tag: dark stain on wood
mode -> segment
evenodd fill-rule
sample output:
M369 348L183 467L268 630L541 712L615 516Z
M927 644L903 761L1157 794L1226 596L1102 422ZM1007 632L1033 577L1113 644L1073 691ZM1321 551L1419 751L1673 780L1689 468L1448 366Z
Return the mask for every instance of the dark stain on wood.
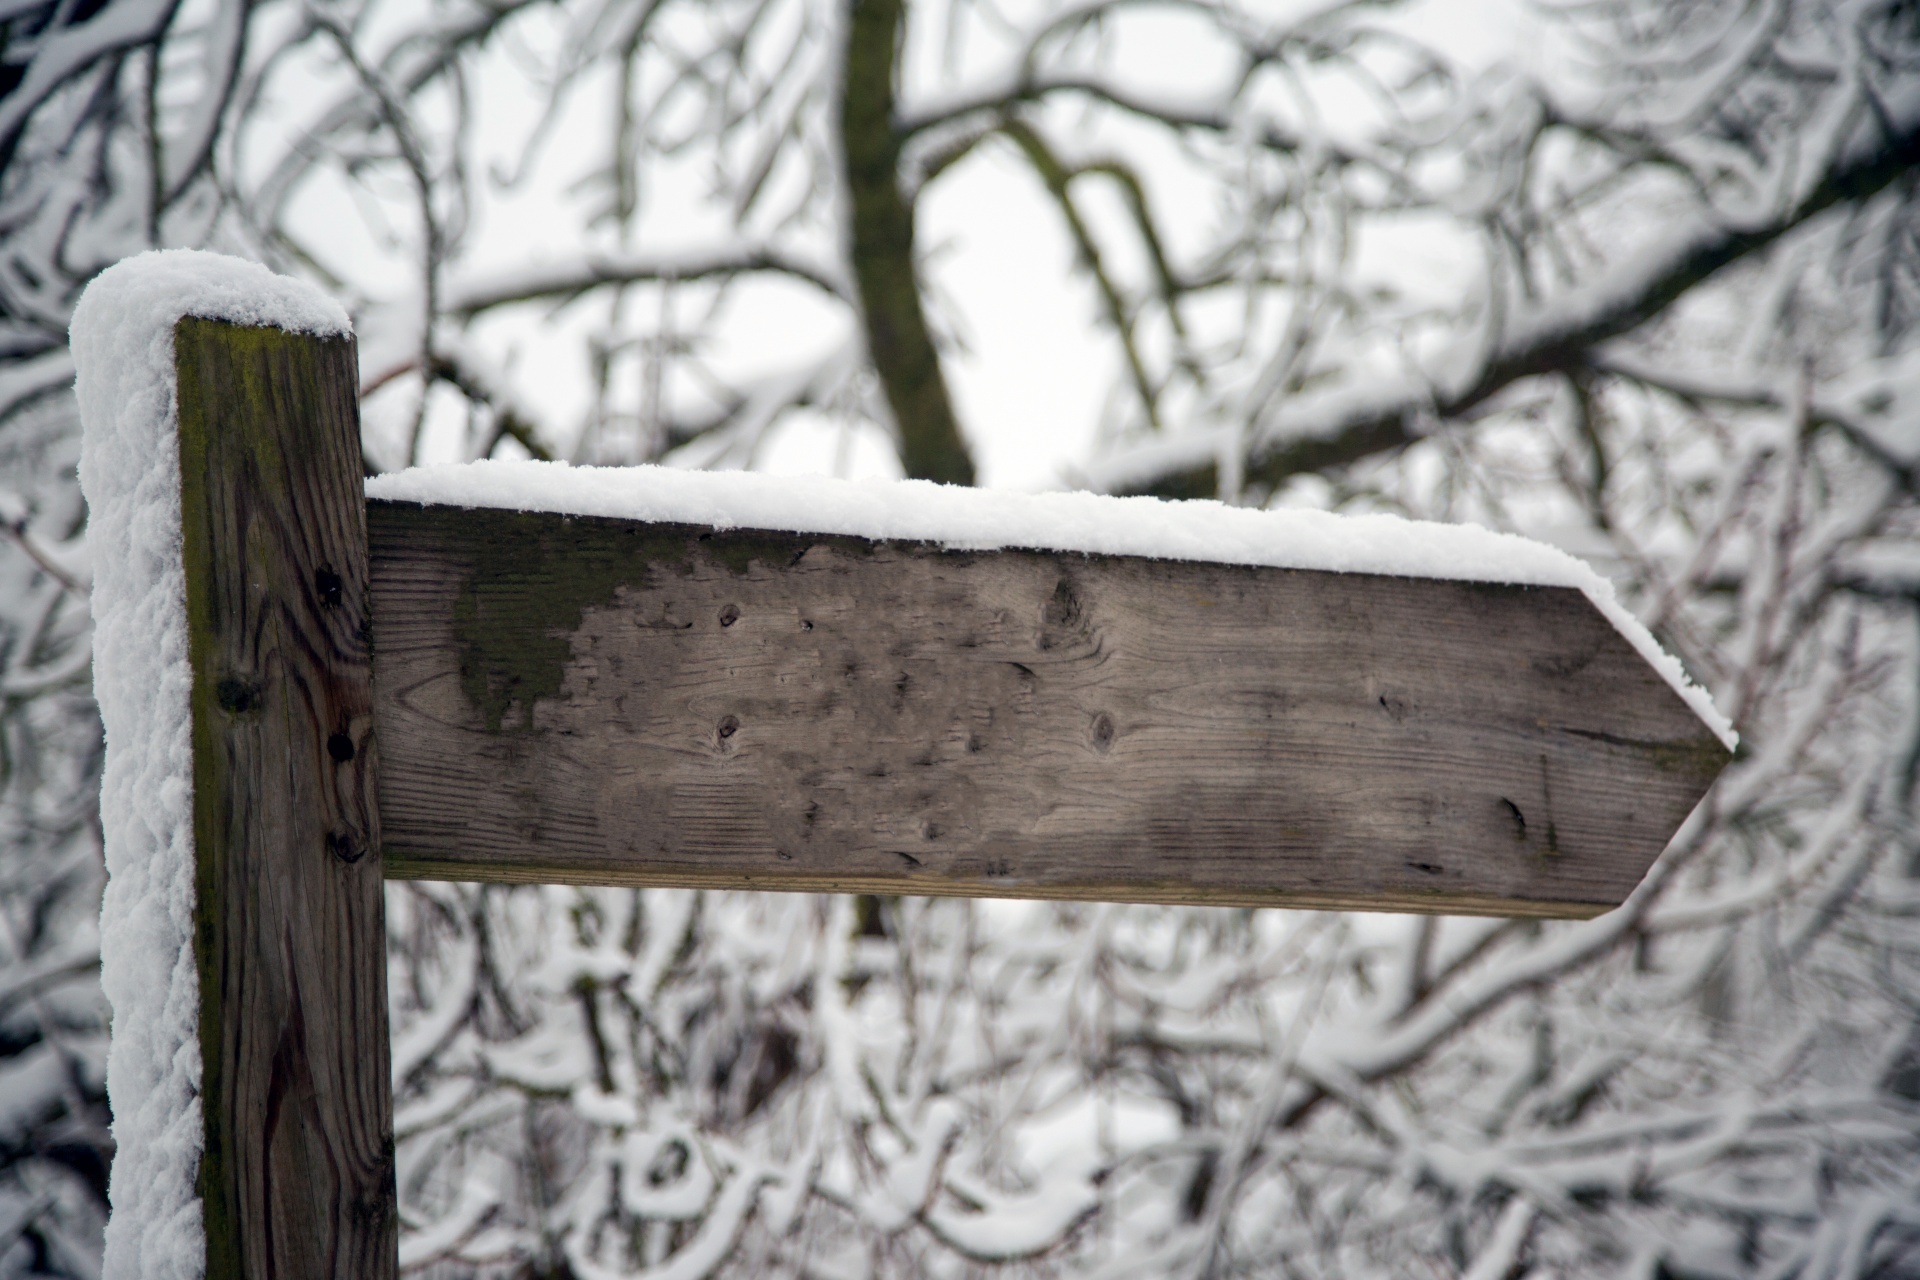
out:
M1053 553L950 551L924 544L373 502L369 507L385 862L392 876L1590 916L1624 899L1729 756L1674 693L1578 591Z
M193 721L196 874L195 943L200 980L205 1148L199 1173L210 1280L376 1280L396 1274L397 1252L382 890L376 806L364 513L360 474L354 344L187 318L175 330Z

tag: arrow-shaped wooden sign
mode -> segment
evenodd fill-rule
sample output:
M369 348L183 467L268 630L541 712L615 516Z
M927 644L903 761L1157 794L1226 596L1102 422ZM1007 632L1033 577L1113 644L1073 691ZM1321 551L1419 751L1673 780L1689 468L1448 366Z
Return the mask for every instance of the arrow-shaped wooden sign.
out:
M760 480L475 469L380 478L361 491L352 339L339 308L255 267L203 255L153 255L104 274L76 318L89 489L102 565L95 601L109 757L103 815L111 873L104 947L123 990L149 993L115 1006L116 1054L178 1046L113 1078L123 1161L203 1124L198 1161L116 1166L116 1214L147 1204L111 1243L198 1203L210 1279L363 1280L396 1274L382 876L1589 915L1622 901L1729 757L1704 704L1584 568L1543 548L1466 565L1495 535L1395 524L1395 555L1349 555L1341 538L1382 527L1195 507L1165 520L1175 539L1135 535L1172 509L1089 498L1008 499L927 487L862 492L893 515L873 521L825 511L852 491ZM728 500L714 485L785 493L785 517L754 530ZM680 491L682 502L576 501L610 485ZM569 513L508 509L555 485ZM275 329L179 318L198 307Z
M1053 551L948 549L940 544L375 500L368 508L380 805L388 876L1581 916L1619 904L1729 757L1719 738L1580 590ZM375 491L436 493L432 477L389 482ZM487 487L511 500L514 477L496 468Z

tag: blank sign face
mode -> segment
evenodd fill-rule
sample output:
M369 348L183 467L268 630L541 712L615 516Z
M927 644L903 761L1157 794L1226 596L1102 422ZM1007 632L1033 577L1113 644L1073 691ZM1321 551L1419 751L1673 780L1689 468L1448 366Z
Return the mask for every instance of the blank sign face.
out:
M958 552L931 544L374 502L368 507L380 798L388 876L1591 916L1623 900L1728 758L1715 736L1578 591L1051 552Z

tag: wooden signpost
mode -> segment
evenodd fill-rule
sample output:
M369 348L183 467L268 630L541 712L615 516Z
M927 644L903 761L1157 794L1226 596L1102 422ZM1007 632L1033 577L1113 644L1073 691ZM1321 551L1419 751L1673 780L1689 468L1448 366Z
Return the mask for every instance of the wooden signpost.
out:
M1042 552L950 552L933 545L363 501L352 343L187 319L176 330L193 699L205 1150L201 1173L210 1277L362 1280L394 1274L396 1233L381 877L843 891L1586 916L1622 901L1729 758L1717 738L1578 591Z

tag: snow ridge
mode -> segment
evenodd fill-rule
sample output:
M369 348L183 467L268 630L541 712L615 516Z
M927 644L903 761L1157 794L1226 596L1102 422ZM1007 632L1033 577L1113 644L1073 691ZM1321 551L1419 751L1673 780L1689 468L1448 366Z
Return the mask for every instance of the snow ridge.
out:
M367 480L368 498L440 505L550 511L577 515L936 542L957 549L1024 548L1344 572L1576 588L1582 591L1731 750L1738 737L1707 694L1618 600L1611 584L1582 560L1544 543L1475 526L1412 521L1389 515L1345 516L1306 510L1265 511L1208 501L1169 502L1149 497L1116 497L1084 492L1029 494L938 485L922 481L860 481L647 467L582 467L531 461L486 460L405 470Z
M204 1234L195 1182L204 1139L200 1106L199 989L191 941L194 895L189 670L182 545L173 327L185 315L331 336L352 332L345 310L313 288L242 260L196 251L174 250L139 254L108 269L90 284L75 308L70 334L82 424L80 482L89 506L89 541L93 559L94 689L107 736L101 811L108 876L101 919L102 984L113 1011L107 1078L115 1144L103 1280L194 1280L205 1272Z

